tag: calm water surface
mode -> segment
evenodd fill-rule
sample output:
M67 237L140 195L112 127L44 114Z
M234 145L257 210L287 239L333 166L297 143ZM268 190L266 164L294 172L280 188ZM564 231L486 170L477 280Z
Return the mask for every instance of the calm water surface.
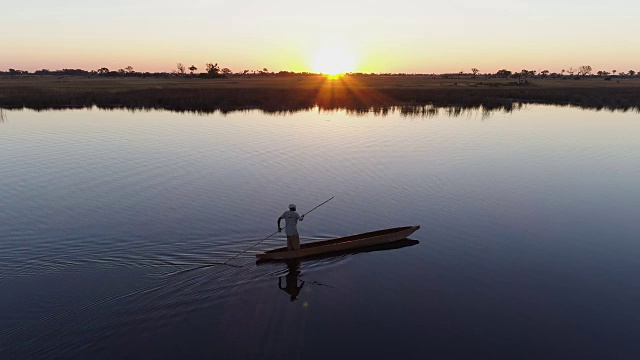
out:
M6 110L0 132L0 359L67 358L94 359L156 358L479 358L640 358L640 115L533 106L510 114L414 117L308 112L276 117L258 112L204 115L152 112L81 110L39 112ZM255 252L285 245L282 233L228 262L237 266L217 266L274 232L277 218L292 201L304 212L334 195L335 199L309 215L299 226L303 242L404 225L422 225L412 238L420 244L390 250L341 255L301 262L298 268L281 263L255 264Z

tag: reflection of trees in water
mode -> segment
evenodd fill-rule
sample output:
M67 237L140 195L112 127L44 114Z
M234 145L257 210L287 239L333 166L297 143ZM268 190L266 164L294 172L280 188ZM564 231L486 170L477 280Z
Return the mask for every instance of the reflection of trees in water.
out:
M0 108L0 123L4 123L6 119L6 113L4 109Z
M424 105L412 105L359 108L338 107L326 108L314 106L292 109L278 109L278 110L255 108L227 109L178 109L170 107L164 107L152 106L148 107L140 106L105 106L101 105L85 106L43 107L25 107L37 111L60 111L74 109L96 109L105 111L117 111L122 110L134 113L139 112L170 111L180 113L186 113L204 116L219 113L223 115L233 113L248 113L259 111L268 116L285 116L294 115L301 112L316 111L329 115L340 112L344 112L350 116L377 116L384 117L392 115L398 115L409 118L432 118L444 116L453 118L464 117L478 117L486 119L497 113L509 113L527 108L527 102L517 102L501 106L491 107L481 106L439 106L430 104ZM631 107L615 108L594 108L575 106L577 108L589 109L598 111L603 110L614 112L626 112L631 111L640 113L640 108ZM6 113L0 112L0 122L6 120ZM558 104L536 104L551 106L570 106Z
M429 105L399 106L395 107L377 108L358 110L352 110L346 109L346 113L353 116L368 116L366 115L385 116L398 114L404 117L415 118L433 118L443 116L455 118L460 117L473 117L479 115L484 119L490 117L492 114L501 112L506 113L510 113L515 110L520 110L526 107L526 104L518 103L510 106L491 109L482 106L474 107L439 106Z

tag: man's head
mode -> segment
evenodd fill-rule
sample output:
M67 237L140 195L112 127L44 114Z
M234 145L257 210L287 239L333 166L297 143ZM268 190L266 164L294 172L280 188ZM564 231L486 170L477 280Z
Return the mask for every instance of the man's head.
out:
M289 204L289 209L292 211L296 211L296 205L294 204Z

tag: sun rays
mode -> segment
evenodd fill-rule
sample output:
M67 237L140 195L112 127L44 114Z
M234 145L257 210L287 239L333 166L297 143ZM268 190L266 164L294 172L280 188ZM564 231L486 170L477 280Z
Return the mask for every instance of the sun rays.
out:
M360 81L355 76L340 76L340 74L336 74L336 81L330 81L331 75L327 79L318 84L319 86L317 90L315 101L315 105L324 110L347 109L358 109L360 110L392 106L393 100L373 87L368 86Z

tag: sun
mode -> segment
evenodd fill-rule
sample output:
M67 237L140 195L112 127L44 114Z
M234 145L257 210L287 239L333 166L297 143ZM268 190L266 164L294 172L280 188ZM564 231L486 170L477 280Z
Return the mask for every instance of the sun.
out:
M325 47L317 50L314 55L312 64L312 68L314 72L325 74L331 76L352 72L355 67L355 58L346 48L336 47Z

